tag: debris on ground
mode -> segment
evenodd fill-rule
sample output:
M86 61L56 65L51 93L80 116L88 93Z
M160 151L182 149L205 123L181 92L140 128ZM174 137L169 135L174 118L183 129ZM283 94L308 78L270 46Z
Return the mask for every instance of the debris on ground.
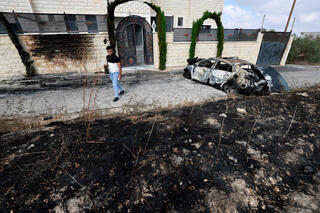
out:
M260 97L241 97L190 107L184 107L166 111L148 113L90 121L89 131L87 121L53 122L43 129L10 133L6 132L0 133L0 212L320 212L320 113L320 87L303 91L306 95L300 95L294 92ZM237 108L246 110L246 114L238 112Z

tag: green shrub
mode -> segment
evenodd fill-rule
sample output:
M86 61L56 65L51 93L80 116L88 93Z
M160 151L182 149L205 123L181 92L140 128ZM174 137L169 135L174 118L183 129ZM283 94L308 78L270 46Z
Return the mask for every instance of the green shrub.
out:
M217 36L218 41L217 48L217 57L221 57L222 56L224 41L224 28L221 21L221 14L223 13L217 13L213 12L205 11L202 17L193 22L192 33L191 38L191 42L189 50L189 58L194 58L195 54L197 40L200 32L201 26L203 25L204 21L210 18L211 19L215 20L218 29Z
M151 3L147 2L144 3L148 5L156 12L157 19L158 35L159 54L159 61L160 61L159 65L159 69L161 70L165 70L166 68L167 51L166 32L166 20L165 16L164 11L161 10L161 8Z
M296 37L293 42L292 45L288 58L288 62L291 63L303 62L314 63L320 63L320 37L314 39L310 37L300 38L302 37Z

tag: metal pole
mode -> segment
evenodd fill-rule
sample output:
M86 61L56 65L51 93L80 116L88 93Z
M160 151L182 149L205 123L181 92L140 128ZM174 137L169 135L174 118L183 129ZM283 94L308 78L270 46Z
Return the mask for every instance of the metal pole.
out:
M290 13L288 19L284 32L286 32L288 28L292 15L292 13L293 13L296 2L296 0L294 0Z
M264 14L261 26L261 31L263 28L263 27L265 20L266 15Z
M295 24L296 18L295 16L292 24L291 32L292 32Z

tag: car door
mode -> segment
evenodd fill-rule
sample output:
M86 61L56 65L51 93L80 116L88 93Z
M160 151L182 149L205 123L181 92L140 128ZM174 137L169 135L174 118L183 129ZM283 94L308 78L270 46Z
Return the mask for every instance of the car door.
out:
M226 82L230 77L234 75L234 67L232 64L222 61L218 61L215 65L215 67L211 69L209 76L209 84L215 86L220 85Z
M207 59L196 63L195 67L191 73L191 78L195 80L199 81L203 83L208 83L209 76L213 62L211 60Z

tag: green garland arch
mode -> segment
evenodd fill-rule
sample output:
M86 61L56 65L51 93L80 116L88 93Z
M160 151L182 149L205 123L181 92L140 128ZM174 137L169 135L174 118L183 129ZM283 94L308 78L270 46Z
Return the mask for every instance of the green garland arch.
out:
M166 68L167 51L166 32L166 18L164 13L165 12L161 10L161 8L153 4L148 2L143 2L151 7L156 13L157 18L158 36L159 55L159 61L160 61L159 65L159 69L161 70L165 70Z
M189 52L189 58L191 58L191 59L195 57L195 53L197 40L200 32L201 26L203 25L204 21L210 18L211 19L215 20L216 23L218 28L217 31L218 44L217 45L217 57L221 57L222 55L224 43L224 28L221 21L221 17L222 13L220 11L219 13L213 12L205 11L202 17L193 22L192 33L191 42Z
M143 2L156 12L157 19L158 35L158 42L160 54L159 55L159 69L161 70L165 70L166 68L167 47L166 36L166 19L163 11L158 6L148 2ZM121 4L131 1L136 1L134 0L116 0L110 3L110 1L108 0L107 4L108 6L107 11L108 9L107 20L108 33L110 44L114 49L116 47L115 26L115 15L114 15L116 7Z

